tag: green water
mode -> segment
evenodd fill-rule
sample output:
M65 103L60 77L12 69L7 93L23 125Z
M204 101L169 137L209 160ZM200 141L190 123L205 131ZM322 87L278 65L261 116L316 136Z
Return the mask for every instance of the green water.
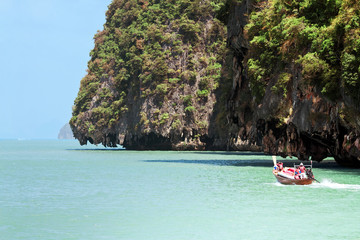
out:
M258 154L231 152L180 152L105 150L101 147L95 148L90 146L80 147L76 141L4 141L0 142L0 240L33 239L117 239L142 240L149 239L160 240L177 239L181 240L194 239L354 239L360 239L360 171L341 168L330 162L318 165L314 170L315 177L322 183L308 186L286 186L278 184L272 174L272 157ZM285 161L285 165L293 163Z

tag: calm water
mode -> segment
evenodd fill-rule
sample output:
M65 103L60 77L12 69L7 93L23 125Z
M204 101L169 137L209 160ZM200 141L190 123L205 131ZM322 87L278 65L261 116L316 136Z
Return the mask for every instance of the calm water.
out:
M177 239L181 240L196 239L319 239L360 239L360 170L355 170L340 168L330 162L319 165L314 170L315 177L322 183L308 186L284 186L277 183L271 172L272 168L272 157L256 154L232 152L176 152L107 150L90 146L80 147L76 141L4 141L0 142L0 240L33 239L97 239L162 240ZM292 164L290 159L285 165Z

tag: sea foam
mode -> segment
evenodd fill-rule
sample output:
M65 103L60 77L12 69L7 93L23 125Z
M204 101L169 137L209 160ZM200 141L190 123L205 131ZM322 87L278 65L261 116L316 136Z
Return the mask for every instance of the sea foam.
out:
M328 179L324 179L319 183L313 183L311 186L315 188L323 188L340 189L356 190L360 190L360 185L354 184L344 184L333 182L332 180Z

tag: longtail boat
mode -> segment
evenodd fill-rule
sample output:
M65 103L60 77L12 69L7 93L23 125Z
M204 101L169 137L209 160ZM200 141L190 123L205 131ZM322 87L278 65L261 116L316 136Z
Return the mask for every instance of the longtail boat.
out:
M302 163L298 165L294 164L294 168L288 167L282 167L282 163L276 163L276 158L277 157L273 156L274 166L273 174L276 178L278 182L282 184L289 185L308 185L313 183L313 181L317 181L318 182L314 177L313 173L312 172L312 160L310 165L303 165ZM306 170L304 171L303 169L303 172L299 171L299 167L303 167L301 168Z

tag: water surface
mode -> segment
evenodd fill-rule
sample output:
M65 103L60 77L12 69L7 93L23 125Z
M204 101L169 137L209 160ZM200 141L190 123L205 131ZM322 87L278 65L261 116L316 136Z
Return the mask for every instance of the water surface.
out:
M277 183L271 172L272 166L271 157L260 154L235 152L190 152L110 150L100 147L85 146L81 148L76 141L15 141L1 140L0 148L0 239L10 240L23 239L123 239L139 240L152 239L156 240L179 239L285 239L284 235L289 235L291 239L360 239L360 181L359 170L341 168L331 161L321 164L316 164L314 171L315 177L321 182L308 186L285 186ZM291 166L294 161L285 159L284 164Z

